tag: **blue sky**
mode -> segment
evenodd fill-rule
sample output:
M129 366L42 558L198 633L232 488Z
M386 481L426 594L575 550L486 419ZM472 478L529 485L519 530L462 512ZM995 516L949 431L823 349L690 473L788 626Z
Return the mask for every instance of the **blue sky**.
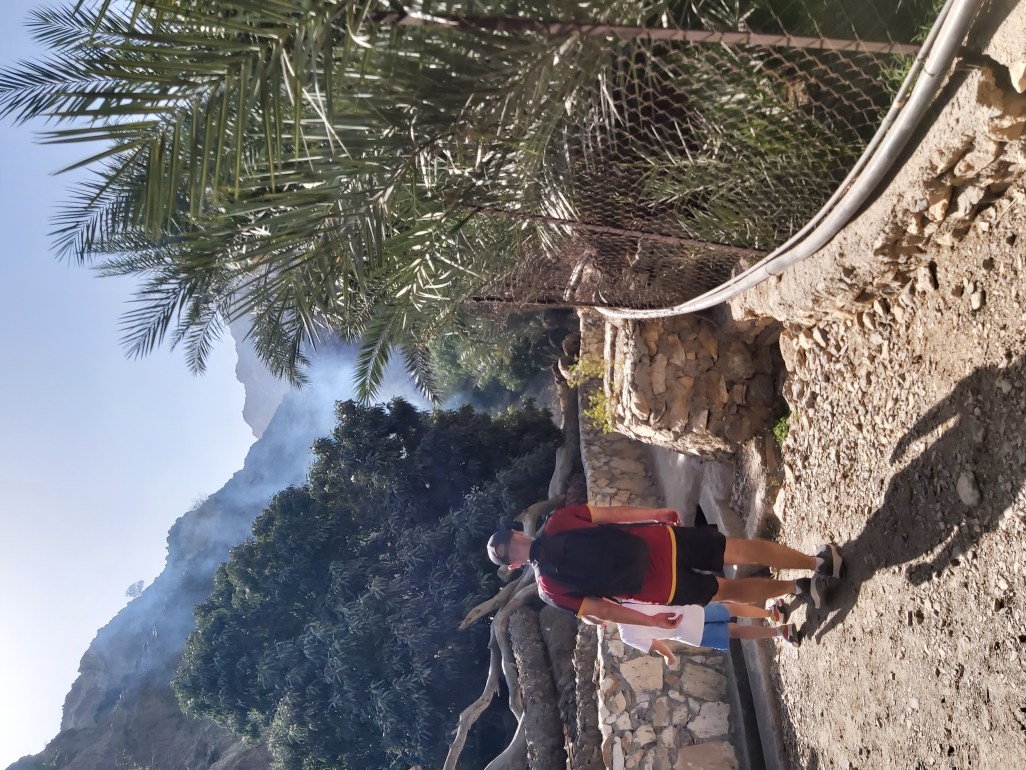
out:
M0 378L0 607L3 619L0 652L0 769L26 754L38 752L58 732L63 699L76 674L80 657L96 633L126 602L124 592L135 580L150 582L163 567L167 529L195 501L217 490L241 464L253 437L242 418L243 390L234 378L235 356L229 340L219 348L205 377L190 376L181 355L161 351L144 360L126 360L119 341L118 320L133 289L128 279L98 279L86 270L56 261L50 254L49 221L65 196L70 177L50 174L80 156L81 148L43 147L32 141L40 125L13 127L8 120L0 125L0 166L4 178L0 211L0 316L4 362ZM22 23L35 0L5 0L4 13L18 26L9 25L0 57L3 67L34 54Z

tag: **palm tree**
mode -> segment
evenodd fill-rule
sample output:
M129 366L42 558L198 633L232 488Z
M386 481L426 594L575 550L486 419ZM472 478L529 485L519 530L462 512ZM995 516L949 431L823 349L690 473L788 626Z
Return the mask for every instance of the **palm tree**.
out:
M300 381L306 352L328 333L363 344L358 373L362 396L373 394L392 349L399 348L425 391L432 390L426 343L445 327L468 297L492 298L513 277L523 278L523 255L558 254L575 236L582 197L591 196L616 215L659 218L685 248L701 239L750 248L757 228L723 191L759 187L780 164L772 156L762 170L760 153L779 151L759 135L783 112L767 75L739 90L723 80L719 61L674 51L674 71L641 44L548 26L527 20L551 18L633 26L697 23L694 9L714 11L709 29L730 29L742 24L734 3L613 0L446 3L446 17L368 0L80 0L72 6L34 12L29 25L50 56L0 72L0 116L51 121L45 141L82 143L95 151L78 164L94 171L56 218L57 253L106 274L143 278L123 328L128 352L142 356L164 341L183 346L191 369L203 371L212 344L230 320L248 317L257 351L273 373ZM682 125L670 110L658 125L642 109L625 118L657 68L690 115ZM700 69L716 87L707 116L701 117L677 75ZM737 171L737 151L721 140L725 110L756 142L751 160ZM794 111L784 129L810 128L792 152L801 164L822 133L809 116ZM765 64L739 56L738 72L763 72ZM626 135L635 145L618 155L604 155ZM723 184L723 178L755 168L743 184ZM671 146L697 131L706 132L675 154ZM693 157L700 144L713 149L713 162Z
M129 352L143 355L165 340L185 347L190 367L201 372L212 344L229 320L250 315L256 349L273 372L299 381L306 350L328 331L367 340L359 373L366 395L377 385L390 348L402 345L409 369L426 376L424 342L524 237L526 228L469 227L466 202L481 200L482 179L489 177L489 202L530 196L538 144L545 141L519 108L502 117L520 45L497 32L454 38L443 28L395 27L387 9L372 1L145 0L113 5L109 0L34 12L29 25L51 56L0 74L0 114L22 121L42 117L57 123L45 141L86 143L100 149L79 163L95 171L56 220L57 252L108 275L135 274L144 279L123 327ZM395 36L414 39L396 46Z

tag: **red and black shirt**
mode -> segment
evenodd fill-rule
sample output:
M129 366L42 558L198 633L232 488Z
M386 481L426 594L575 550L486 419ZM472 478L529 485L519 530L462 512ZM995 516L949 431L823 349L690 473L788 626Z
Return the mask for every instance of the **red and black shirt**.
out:
M674 595L676 587L676 541L670 525L639 524L635 526L623 525L627 531L644 539L648 545L650 561L645 581L641 589L634 594L617 598L660 604L668 604ZM579 528L599 526L593 522L591 505L578 505L560 509L553 513L541 530L546 534L553 535ZM561 583L555 578L542 575L535 569L540 598L552 605L580 615L583 598Z

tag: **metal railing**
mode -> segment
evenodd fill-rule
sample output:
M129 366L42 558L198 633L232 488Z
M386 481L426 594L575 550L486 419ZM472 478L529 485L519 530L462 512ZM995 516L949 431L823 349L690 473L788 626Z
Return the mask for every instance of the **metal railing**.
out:
M599 308L608 317L636 319L657 318L700 311L724 302L776 275L820 250L850 221L878 187L892 167L942 86L972 22L982 5L982 0L948 0L933 26L878 132L843 182L818 213L798 233L757 263L719 286L695 298L672 307L657 309Z

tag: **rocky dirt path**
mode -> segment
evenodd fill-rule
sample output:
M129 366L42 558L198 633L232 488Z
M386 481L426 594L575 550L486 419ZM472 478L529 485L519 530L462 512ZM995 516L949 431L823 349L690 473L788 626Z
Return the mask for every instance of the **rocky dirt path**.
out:
M842 544L850 566L846 582L830 611L796 611L809 637L800 650L780 650L776 675L786 741L794 768L1026 768L1026 554L1026 266L1026 191L1020 186L1006 193L1011 204L993 224L973 229L956 250L936 246L897 302L859 307L852 317L786 333L781 343L790 374L784 391L792 410L789 435L783 446L784 479L777 505L783 542L810 550L828 537Z

